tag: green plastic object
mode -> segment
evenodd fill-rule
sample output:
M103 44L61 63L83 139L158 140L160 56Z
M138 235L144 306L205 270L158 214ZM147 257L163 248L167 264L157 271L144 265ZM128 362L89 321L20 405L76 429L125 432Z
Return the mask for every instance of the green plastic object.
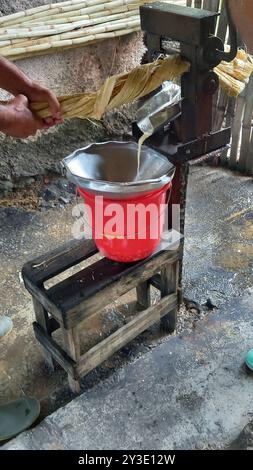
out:
M247 352L249 353L247 353L245 358L245 362L248 368L253 371L253 349L252 349Z
M12 401L0 406L0 441L8 440L14 437L23 431L27 429L36 421L39 416L40 412L40 405L39 401L34 398L27 397L23 397L16 400Z
M0 339L4 337L9 333L10 333L13 327L13 323L11 319L8 317L4 315L3 315L1 316L0 317Z

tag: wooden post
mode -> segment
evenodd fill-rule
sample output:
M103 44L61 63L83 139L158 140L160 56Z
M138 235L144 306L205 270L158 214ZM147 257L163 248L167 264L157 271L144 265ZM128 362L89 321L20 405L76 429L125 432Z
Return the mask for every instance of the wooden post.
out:
M173 293L178 294L179 272L179 262L177 262L169 265L161 271L161 296L162 298L168 295ZM161 320L161 328L168 333L171 333L175 331L177 320L177 315L178 307L169 312Z
M231 169L237 169L238 152L240 143L241 131L242 122L245 105L245 91L237 98L237 102L235 116L232 128L232 138L231 153L229 161L229 165Z
M211 11L219 11L220 0L203 0L203 9L205 9Z
M228 97L225 91L221 90L220 89L218 99L216 105L216 110L214 118L214 130L217 131L221 129L226 113L228 102Z
M38 300L33 297L33 303L36 320L37 322L49 336L51 336L51 332L49 318L48 312L45 309L39 302ZM46 364L51 372L55 371L54 370L54 364L52 355L43 347L42 348L43 356L44 356Z
M237 99L233 97L229 97L227 109L226 114L225 123L225 127L230 127L232 126L235 114L236 100ZM221 162L222 160L225 164L227 162L228 154L228 148L226 148L222 153L221 158Z
M226 10L224 1L222 1L221 4L221 9L218 26L217 31L217 35L224 43L226 38L227 32L228 23Z
M194 0L194 6L195 8L199 8L199 10L202 6L202 0Z
M148 281L145 281L145 282L138 285L136 289L137 293L137 299L138 303L141 307L145 309L150 307L151 303L150 294L150 285Z
M246 166L246 170L247 174L252 175L253 173L253 132L251 138L249 148L249 151Z
M250 151L250 141L252 130L252 123L253 101L253 76L251 76L250 80L247 86L245 96L245 106L242 126L241 147L240 151L240 155L238 165L238 169L241 171L248 171L250 168L250 158L251 160Z
M224 91L220 89L216 95L213 100L213 104L216 110L214 117L214 124L213 126L214 130L220 130L225 117L228 101L227 95ZM217 11L221 10L219 19L218 20L217 31L217 35L225 44L226 38L228 25L227 16L225 4L222 0L221 6L212 0L210 1L211 11Z
M63 328L62 329L65 348L69 355L75 362L79 362L80 356L80 345L79 338L78 327L73 328L68 330ZM80 381L79 379L75 379L71 374L68 374L68 380L70 388L71 389L73 393L79 393L81 388Z

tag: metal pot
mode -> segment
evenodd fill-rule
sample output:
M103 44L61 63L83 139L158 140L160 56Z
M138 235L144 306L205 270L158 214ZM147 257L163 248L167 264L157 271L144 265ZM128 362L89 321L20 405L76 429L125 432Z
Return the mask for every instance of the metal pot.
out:
M105 195L112 198L124 198L131 197L135 195L161 188L172 180L176 168L170 163L166 157L155 151L145 146L142 146L139 176L137 173L137 157L138 145L134 142L126 142L108 141L110 142L94 143L76 151L72 154L64 159L62 163L65 169L66 175L70 180L82 188L99 195Z

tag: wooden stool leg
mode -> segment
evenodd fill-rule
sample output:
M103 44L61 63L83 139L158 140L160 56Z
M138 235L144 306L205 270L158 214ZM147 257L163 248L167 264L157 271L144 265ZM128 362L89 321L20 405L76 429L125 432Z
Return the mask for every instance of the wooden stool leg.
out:
M136 289L137 293L137 300L140 306L145 309L150 307L151 303L150 292L150 285L147 280L146 282L138 285Z
M48 313L45 309L39 302L37 299L33 298L33 302L35 315L37 323L41 326L48 335L51 336L51 333L49 325L49 317ZM54 370L54 365L53 358L50 352L48 352L43 346L42 348L43 356L44 356L46 364L50 371L53 372Z
M179 262L169 265L164 269L162 270L161 275L161 297L165 296L172 293L178 293L179 269ZM174 332L176 328L177 319L177 315L178 307L170 312L161 319L161 328L168 333Z
M73 328L69 330L62 328L64 341L65 346L66 350L72 359L76 362L78 362L80 358L80 347L79 336L77 328ZM80 381L79 379L76 379L71 376L73 375L68 374L68 378L69 386L72 392L75 393L79 393L81 388Z

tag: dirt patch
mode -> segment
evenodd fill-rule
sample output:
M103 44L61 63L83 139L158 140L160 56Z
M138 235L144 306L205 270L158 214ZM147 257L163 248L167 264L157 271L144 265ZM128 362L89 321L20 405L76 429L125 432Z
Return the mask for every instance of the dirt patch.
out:
M35 182L32 188L27 188L16 190L13 193L6 197L0 198L0 207L16 207L26 209L24 210L34 211L38 209L40 200L39 196L39 192L41 191L43 184L42 182Z

